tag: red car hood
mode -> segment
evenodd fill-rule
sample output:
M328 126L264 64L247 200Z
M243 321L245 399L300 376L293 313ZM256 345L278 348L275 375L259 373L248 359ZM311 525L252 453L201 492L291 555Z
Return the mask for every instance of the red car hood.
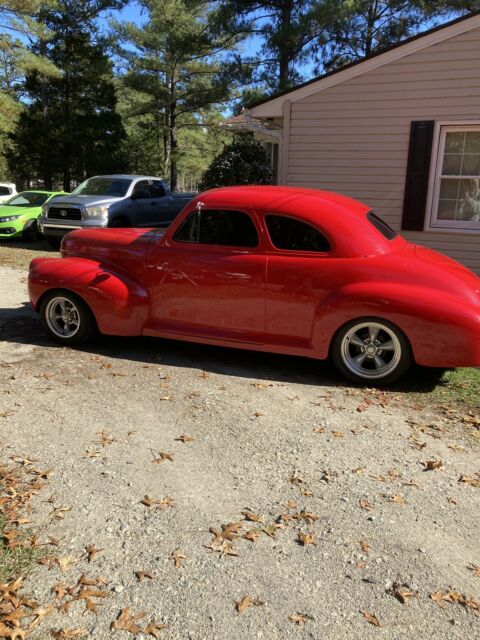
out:
M100 229L78 230L69 233L63 240L61 250L62 257L77 257L88 258L99 262L104 265L110 265L133 274L141 273L144 269L147 250L149 244L153 238L164 234L164 230L120 228L116 229Z

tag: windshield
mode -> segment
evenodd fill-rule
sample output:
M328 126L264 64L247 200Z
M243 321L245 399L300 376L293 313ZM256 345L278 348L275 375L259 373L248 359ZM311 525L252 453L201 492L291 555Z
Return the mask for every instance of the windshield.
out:
M10 199L5 203L7 206L26 207L37 207L43 205L48 198L50 194L46 193L30 192L23 192Z
M98 177L88 179L73 191L72 195L91 196L99 196L122 197L127 193L132 181L127 179L109 178Z

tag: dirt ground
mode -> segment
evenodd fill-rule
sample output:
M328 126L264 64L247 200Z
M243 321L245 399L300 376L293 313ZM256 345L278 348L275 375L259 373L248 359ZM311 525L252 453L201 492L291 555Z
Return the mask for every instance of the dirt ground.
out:
M480 639L479 449L480 407L439 403L434 379L417 370L404 385L386 392L349 387L339 379L328 363L157 340L102 338L82 349L62 349L47 340L27 302L25 271L0 266L0 421L3 462L13 457L52 471L46 488L36 498L32 520L40 538L57 537L60 546L48 546L47 559L30 575L25 588L39 603L59 607L70 599L65 593L84 575L102 595L76 600L42 619L32 637L47 638L49 633L81 628L90 639L133 638L131 631L145 630L137 636L177 639L361 639ZM145 617L128 622L128 612L110 628L123 608ZM240 614L235 607L246 594L250 605Z

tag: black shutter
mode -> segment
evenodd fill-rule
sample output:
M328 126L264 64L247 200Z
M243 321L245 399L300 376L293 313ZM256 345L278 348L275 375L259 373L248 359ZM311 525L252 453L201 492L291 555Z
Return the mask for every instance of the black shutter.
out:
M412 121L411 126L410 139L402 223L402 230L418 230L423 231L424 225L430 167L434 125L434 121Z

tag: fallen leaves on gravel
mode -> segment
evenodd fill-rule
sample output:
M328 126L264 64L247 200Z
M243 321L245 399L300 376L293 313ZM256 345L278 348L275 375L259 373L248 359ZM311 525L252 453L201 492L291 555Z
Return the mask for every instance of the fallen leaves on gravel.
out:
M243 538L244 538L252 542L256 542L256 540L260 537L261 533L262 533L260 529L252 529L247 531L243 534Z
M389 503L401 504L403 505L407 504L407 502L403 496L399 495L388 496L384 494L383 493L383 497L385 497Z
M306 614L299 613L295 613L295 614L290 615L288 619L292 622L296 624L301 627L303 627L308 621L313 619L312 617Z
M261 606L265 604L263 602L255 598L253 598L248 595L244 595L240 601L235 603L235 607L238 613L241 614L245 612L248 609L254 606Z
M394 583L391 588L388 592L392 595L403 604L407 603L409 598L418 596L418 593L410 590L407 585L401 585L397 583Z
M111 445L115 440L111 435L110 431L104 429L104 430L95 433L100 436L99 440L95 441L95 443L100 445L104 448Z
M55 559L58 565L63 576L71 567L77 565L79 560L77 557L70 555L65 556Z
M377 617L373 614L369 612L360 610L360 612L367 621L368 622L373 625L376 626L380 627L381 625Z
M480 577L480 566L479 566L472 563L467 566L467 568L471 571L472 571L474 576L476 577Z
M262 522L263 518L262 516L249 511L241 511L242 514L247 521L259 523Z
M359 540L358 542L363 552L368 554L368 553L371 548L371 547L367 542L363 540Z

